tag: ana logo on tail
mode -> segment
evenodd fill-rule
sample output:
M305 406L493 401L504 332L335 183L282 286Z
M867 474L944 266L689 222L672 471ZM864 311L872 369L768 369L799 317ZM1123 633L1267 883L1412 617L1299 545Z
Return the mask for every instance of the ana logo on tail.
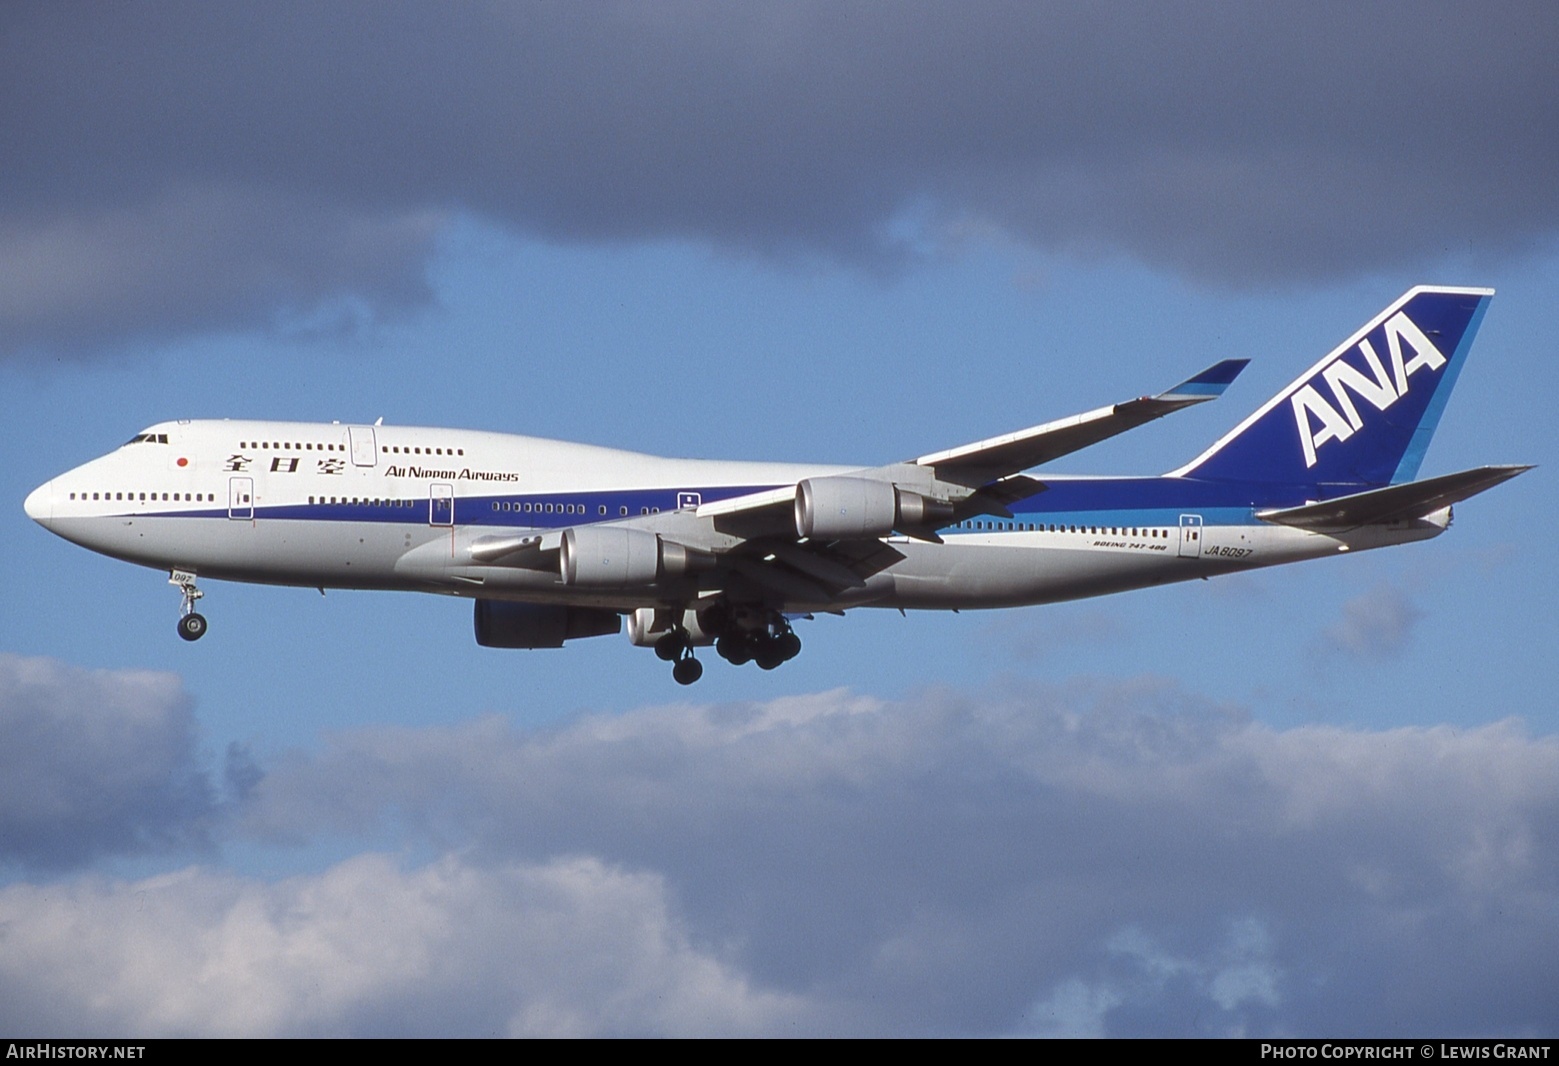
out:
M1354 401L1354 394L1383 412L1408 392L1410 375L1421 369L1439 371L1448 361L1430 339L1404 312L1399 312L1383 324L1390 360L1389 372L1367 337L1359 342L1356 349L1362 356L1369 374L1344 359L1344 351L1319 374L1329 387L1335 404L1324 398L1311 379L1291 395L1291 404L1307 467L1315 467L1317 449L1331 440L1346 440L1364 424ZM1412 358L1405 358L1404 344L1412 350Z

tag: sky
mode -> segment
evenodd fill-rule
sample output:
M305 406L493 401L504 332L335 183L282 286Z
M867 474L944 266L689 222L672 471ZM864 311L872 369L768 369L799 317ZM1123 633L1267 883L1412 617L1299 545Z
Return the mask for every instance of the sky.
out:
M1554 1036L1559 1023L1559 685L1553 429L1559 302L1559 16L1549 4L667 3L6 4L0 11L0 168L0 489L6 607L0 614L0 1031L27 1036L645 1035ZM1427 543L1066 605L956 614L861 611L799 623L803 655L771 673L714 661L691 689L620 636L528 653L477 648L462 599L203 583L210 635L186 645L166 577L77 549L27 520L20 502L34 486L167 418L333 419L502 430L682 456L880 465L1163 389L1222 357L1254 360L1223 398L1056 462L1058 473L1155 474L1181 465L1415 283L1490 286L1498 291L1423 467L1426 477L1489 463L1538 463L1537 470L1457 507L1452 530Z

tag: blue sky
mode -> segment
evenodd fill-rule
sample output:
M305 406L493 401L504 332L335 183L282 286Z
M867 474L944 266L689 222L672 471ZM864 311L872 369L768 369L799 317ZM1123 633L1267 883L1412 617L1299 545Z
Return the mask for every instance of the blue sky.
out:
M0 618L0 800L0 1029L63 1034L1465 1034L1552 1035L1559 935L1559 761L1551 478L1559 263L1551 12L1511 6L1466 29L1466 9L1432 8L1387 57L1363 47L1393 21L1385 8L1330 30L1299 11L1222 20L1193 5L1181 26L1064 10L1039 24L1021 7L908 5L891 27L870 7L627 5L581 16L541 5L458 10L336 4L251 19L163 4L80 23L45 4L4 16L6 116L30 151L2 177L0 379L12 421L1 445L8 608ZM477 648L464 600L208 584L209 637L185 645L166 577L82 552L29 523L19 505L30 488L167 417L342 419L509 430L674 455L880 464L1155 391L1222 357L1254 360L1225 398L1067 458L1059 472L1160 473L1191 457L1414 283L1498 289L1422 473L1517 461L1540 468L1460 507L1450 533L1426 544L1074 604L956 615L860 611L803 625L804 655L770 674L713 663L695 689L674 687L658 659L613 637L539 653ZM1439 55L1447 25L1462 27L1464 56L1440 65L1391 57ZM1380 64L1363 85L1338 84L1363 53ZM364 17L380 22L377 52L346 31ZM104 68L103 50L148 61Z

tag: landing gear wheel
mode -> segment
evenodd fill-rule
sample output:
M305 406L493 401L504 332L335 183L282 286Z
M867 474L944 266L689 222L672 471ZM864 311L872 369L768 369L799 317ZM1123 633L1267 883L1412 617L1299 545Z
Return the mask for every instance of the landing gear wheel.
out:
M766 638L760 644L754 659L759 668L766 671L775 669L785 661L785 657L777 645L777 641L772 638Z
M180 618L177 627L180 637L187 641L195 641L204 636L208 629L207 620L199 613L192 612Z
M677 661L688 646L685 634L680 630L673 629L658 638L654 645L654 649L657 656L664 661L673 662Z
M673 668L673 677L676 682L684 686L690 685L699 680L703 672L702 664L696 659L689 657L677 661Z
M792 632L786 632L775 638L774 644L781 657L781 661L788 661L796 657L801 652L801 640Z
M716 643L716 652L727 661L734 665L740 666L751 660L752 656L751 646L745 636L738 634L728 634L720 636Z

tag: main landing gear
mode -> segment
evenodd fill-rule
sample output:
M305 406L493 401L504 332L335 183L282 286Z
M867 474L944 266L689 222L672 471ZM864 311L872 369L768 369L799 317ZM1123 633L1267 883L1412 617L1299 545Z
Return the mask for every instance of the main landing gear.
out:
M756 629L735 629L722 634L716 641L716 652L734 666L754 661L762 670L771 670L797 656L801 649L801 642L783 616L775 614L766 626Z
M181 615L177 625L179 636L186 641L195 641L204 636L208 629L208 623L203 615L195 611L195 604L204 594L195 584L196 575L192 572L173 570L170 576L169 583L178 587L182 592Z
M690 639L685 629L679 628L668 631L657 640L654 647L657 656L663 660L673 662L673 679L681 685L690 685L701 678L704 666L694 657Z
M802 643L780 611L757 606L717 604L694 614L684 608L675 609L675 618L695 619L661 632L652 645L659 659L673 664L673 678L678 684L691 685L703 675L703 665L694 656L694 644L707 645L712 637L717 654L735 666L753 662L764 670L771 670L797 656ZM647 618L640 625L649 630L651 621Z

